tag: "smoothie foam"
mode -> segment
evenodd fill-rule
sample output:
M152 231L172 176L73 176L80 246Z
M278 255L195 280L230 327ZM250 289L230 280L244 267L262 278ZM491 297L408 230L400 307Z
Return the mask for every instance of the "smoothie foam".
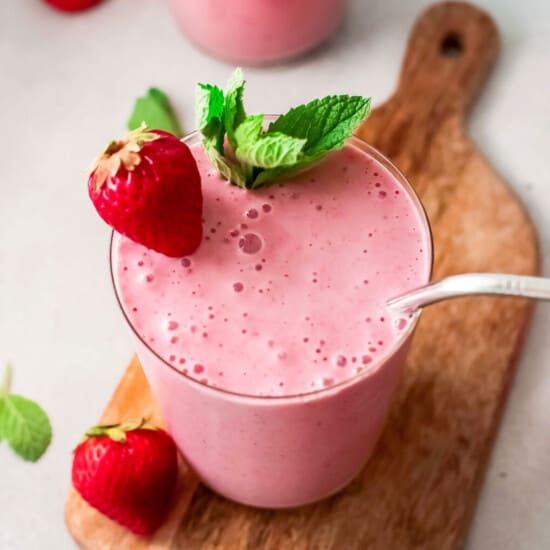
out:
M421 210L396 177L380 162L352 145L329 155L314 168L282 184L278 184L256 191L245 191L223 181L209 163L199 143L191 147L201 173L204 201L204 240L193 256L174 260L117 235L113 247L113 273L121 303L130 322L146 344L170 364L190 377L211 386L246 395L275 396L303 394L338 384L371 367L392 348L408 328L410 319L392 314L385 305L387 299L428 281L431 262L431 243Z

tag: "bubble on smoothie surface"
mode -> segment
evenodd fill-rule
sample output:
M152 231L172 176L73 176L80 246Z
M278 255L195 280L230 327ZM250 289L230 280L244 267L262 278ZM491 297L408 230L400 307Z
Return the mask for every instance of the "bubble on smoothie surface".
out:
M259 236L253 233L246 233L243 237L239 239L238 245L241 250L246 254L254 254L260 251L262 247L262 242Z
M347 364L347 359L346 357L342 355L338 355L336 359L336 365L339 367L345 367Z
M396 326L398 330L403 330L407 325L407 320L403 318L400 318L396 320Z

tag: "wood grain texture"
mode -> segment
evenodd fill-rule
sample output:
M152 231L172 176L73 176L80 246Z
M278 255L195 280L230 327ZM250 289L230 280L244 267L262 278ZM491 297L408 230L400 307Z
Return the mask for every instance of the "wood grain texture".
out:
M290 511L257 510L234 504L201 487L182 463L181 490L168 521L154 538L145 541L133 537L86 506L71 489L67 503L65 522L82 548L284 549L372 549L376 550L425 549L443 550L460 548L464 540L531 311L530 304L522 300L495 298L467 298L434 305L423 313L387 425L375 453L360 476L339 495L318 504ZM464 126L465 116L495 60L499 47L498 31L487 14L468 4L451 2L434 5L419 17L411 34L397 90L389 101L377 109L357 134L383 152L407 175L422 199L432 223L435 249L434 278L461 272L486 271L537 274L538 255L535 231L516 197L470 141ZM138 364L134 360L107 409L103 420L115 421L154 410L149 390Z

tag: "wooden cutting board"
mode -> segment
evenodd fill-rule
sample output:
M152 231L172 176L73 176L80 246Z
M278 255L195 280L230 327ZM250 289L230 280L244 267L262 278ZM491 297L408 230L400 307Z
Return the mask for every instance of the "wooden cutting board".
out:
M386 428L375 453L360 476L339 495L321 503L290 511L255 510L229 502L201 486L185 465L181 463L180 490L165 524L152 538L136 538L88 507L71 487L66 506L66 524L79 546L88 549L184 548L189 549L355 549L394 550L418 548L440 550L460 548L467 531L531 311L531 305L520 299L477 298L451 301L428 308L422 317ZM388 102L377 108L357 134L386 154L404 171L422 198L432 223L435 248L434 278L461 272L487 271L532 274L539 272L535 230L518 200L469 139L463 121L494 61L499 48L498 29L486 13L466 3L435 4L418 18L410 38L397 91ZM101 419L109 423L146 414L161 420L138 362L134 358Z

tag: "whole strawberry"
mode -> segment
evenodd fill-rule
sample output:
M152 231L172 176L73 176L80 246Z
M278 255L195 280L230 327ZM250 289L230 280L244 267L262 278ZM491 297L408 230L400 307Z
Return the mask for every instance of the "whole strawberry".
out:
M48 4L61 11L69 12L73 12L82 11L92 7L101 2L103 0L43 0Z
M143 429L143 421L129 421L119 425L92 427L86 434L86 439L75 448L72 470L72 481L74 486L86 502L111 519L119 523L138 535L150 534L159 527L168 510L177 479L177 450L171 437L163 430Z
M88 182L89 195L100 216L118 232L147 247L169 256L179 257L190 254L196 250L202 240L202 196L200 175L194 158L189 148L175 136L160 130L149 130L143 126L123 139L111 142L103 153L94 163Z

